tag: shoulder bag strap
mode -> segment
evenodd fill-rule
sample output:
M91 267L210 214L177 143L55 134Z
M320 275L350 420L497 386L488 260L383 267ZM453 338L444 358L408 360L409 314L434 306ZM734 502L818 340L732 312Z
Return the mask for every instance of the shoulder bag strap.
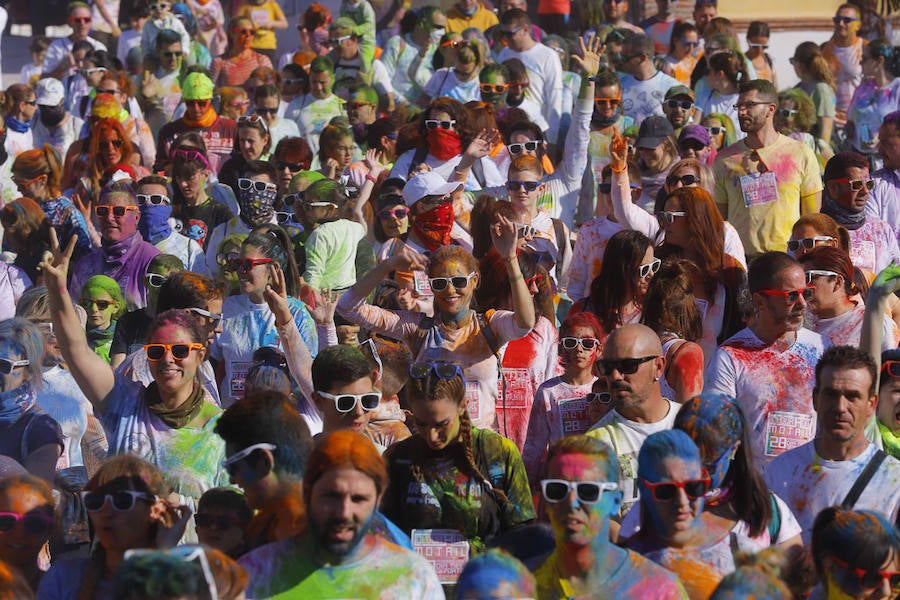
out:
M847 495L841 503L841 508L848 510L852 510L863 491L887 456L883 450L877 449L875 453L854 483Z

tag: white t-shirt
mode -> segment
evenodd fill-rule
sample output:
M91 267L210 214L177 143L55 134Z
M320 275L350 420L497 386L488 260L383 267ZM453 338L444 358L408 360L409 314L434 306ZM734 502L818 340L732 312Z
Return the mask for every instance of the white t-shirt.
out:
M431 98L436 98L445 96L459 101L463 103L475 100L480 102L481 98L479 77L475 77L467 82L463 82L458 79L454 68L442 68L435 72L424 88L424 92Z
M314 154L318 152L319 144L319 135L332 118L344 115L343 100L333 94L323 99L317 99L309 94L297 98L290 103L286 109L284 118L294 120L298 127L300 134L309 144Z
M622 91L622 109L624 114L633 118L638 125L647 117L655 115L664 116L662 105L666 92L673 86L681 85L677 80L659 70L654 76L646 80L639 80L628 74L621 74L620 78Z
M754 461L760 469L782 452L806 443L813 438L816 428L816 415L812 402L815 365L825 350L833 345L828 338L804 328L799 329L795 342L783 353L761 341L749 328L745 328L724 342L709 365L706 372L705 393L722 394L735 398L746 416Z
M856 458L844 461L831 461L818 456L813 442L809 442L774 459L764 470L764 479L772 491L782 497L791 508L799 523L804 544L810 544L813 522L819 512L825 508L841 504L863 470L878 448L871 444ZM853 508L878 511L888 517L891 522L896 522L900 498L900 463L889 455L875 473Z
M818 318L811 310L807 310L805 326L814 331L829 338L834 345L848 345L856 347L860 344L862 326L865 313L865 305L860 302L843 314L830 318ZM882 318L882 351L897 348L898 342L898 333L896 323L885 313Z
M607 216L592 219L580 227L574 246L572 260L569 268L567 293L572 300L576 301L589 295L591 282L600 274L600 268L608 241L614 234L624 229L621 223L611 221Z
M854 266L860 269L874 273L878 273L885 268L893 261L900 262L900 252L895 231L888 223L874 216L867 215L865 222L862 226L854 230L849 230L850 240L850 257Z
M638 455L644 440L650 435L657 432L671 429L681 405L665 398L669 406L668 414L661 420L653 423L640 423L629 420L613 409L588 431L587 435L595 437L610 446L618 457L619 467L619 481L620 489L623 493L623 501L619 513L619 521L624 517L639 498L639 489L637 483Z
M84 465L81 447L81 442L88 425L88 416L93 414L92 406L78 386L70 372L57 365L48 369L42 370L43 389L36 396L37 405L59 423L64 435L64 449L56 470Z

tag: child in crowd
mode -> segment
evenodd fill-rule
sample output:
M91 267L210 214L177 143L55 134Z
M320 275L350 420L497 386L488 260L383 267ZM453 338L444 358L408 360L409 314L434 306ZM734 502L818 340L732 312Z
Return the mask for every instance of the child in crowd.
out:
M43 71L44 60L51 41L45 36L37 36L32 41L29 47L29 50L32 58L32 62L24 65L20 71L19 78L19 83L33 85L32 79L39 78Z
M245 496L234 489L220 487L210 489L203 493L198 502L197 511L194 515L195 530L200 543L218 550L233 558L237 558L246 551L244 530L252 515Z

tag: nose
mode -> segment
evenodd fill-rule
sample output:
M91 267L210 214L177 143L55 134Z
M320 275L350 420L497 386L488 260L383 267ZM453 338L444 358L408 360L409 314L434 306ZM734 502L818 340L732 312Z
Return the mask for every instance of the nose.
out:
M676 495L673 501L679 510L685 510L690 508L691 501L683 487L679 487L676 491Z
M440 444L440 430L433 428L427 431L427 437L429 444L435 446Z
M624 380L624 375L617 369L613 369L607 376L608 381L620 381Z

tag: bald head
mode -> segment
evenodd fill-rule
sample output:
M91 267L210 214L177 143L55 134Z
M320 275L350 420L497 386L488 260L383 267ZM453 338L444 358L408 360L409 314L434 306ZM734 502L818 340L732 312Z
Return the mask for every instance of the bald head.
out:
M658 335L650 328L642 324L626 324L614 330L607 339L604 345L604 358L620 359L625 358L638 358L646 356L658 356L662 354L662 346Z

